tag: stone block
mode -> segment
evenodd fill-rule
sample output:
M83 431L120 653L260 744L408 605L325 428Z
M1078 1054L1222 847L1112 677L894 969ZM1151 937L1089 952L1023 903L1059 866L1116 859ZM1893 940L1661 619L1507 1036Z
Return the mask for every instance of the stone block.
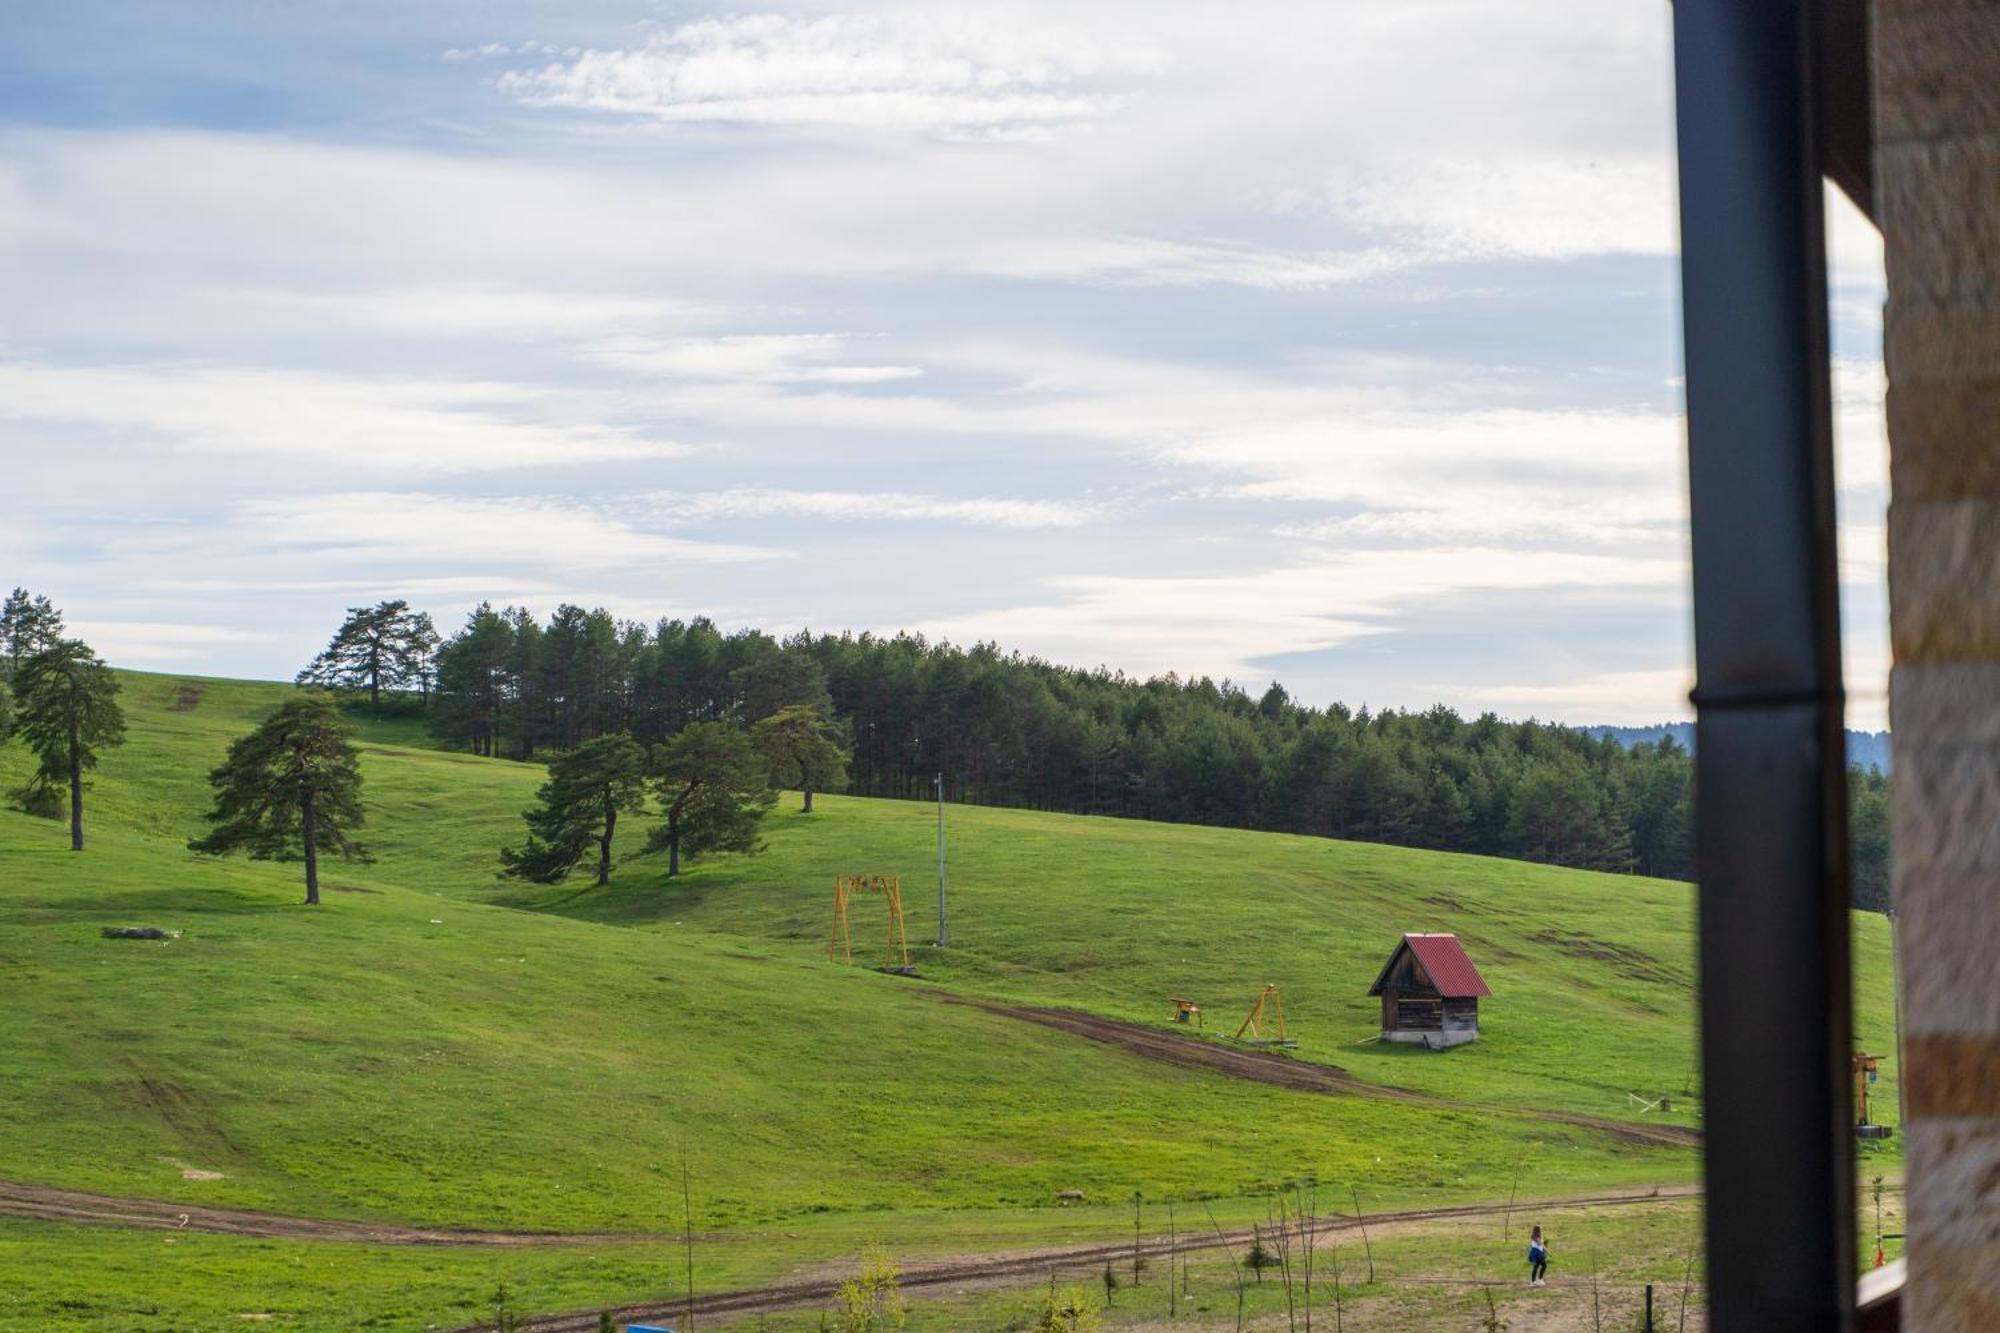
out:
M1992 1247L1928 1245L1910 1248L1901 1327L1923 1333L1989 1333L2000 1328L2000 1254Z
M1987 1031L1953 1032L1916 1032L1919 1020L1913 1017L1904 1044L1904 1105L1909 1121L1944 1118L2000 1125L2000 1036ZM2000 1194L1987 1201L2000 1204Z
M1924 870L2000 873L2000 746L1989 744L1907 746L1897 752L1891 796L1891 822L1896 872ZM1964 904L1964 910L1992 910L2000 904L1989 898ZM1981 959L1989 970L1995 967L1994 955Z
M1965 662L1927 665L1907 664L1897 666L1892 673L1890 703L1892 724L1891 741L1899 768L1907 747L1911 754L1931 744L1961 744L1977 746L2000 746L2000 662Z
M2000 497L2000 377L1940 383L1890 383L1885 404L1888 432L1893 443L1891 466L1893 492L1899 499L1914 500Z
M2000 175L2000 126L1994 133L1974 138L1910 141L1877 149L1877 211L1884 237L1890 303L1906 300L1939 301L2000 296Z
M1902 384L1975 381L2000 378L2000 293L1990 298L1937 301L1890 299L1885 309L1884 344L1889 383ZM1892 276L1899 261L1891 249L1889 263Z
M1899 664L1926 664L1955 661L2000 661L2000 502L1983 499L1906 501L1898 497L1890 506L1887 523L1891 625L1894 660Z
M2000 4L1947 3L1919 4L1877 0L1873 75L1877 142L1885 144L1901 139L2000 129L2000 81L1992 72L2000 66Z
M1921 1034L1981 1032L2000 1033L2000 987L1993 982L1994 961L2000 952L2000 873L1976 873L1932 866L1906 866L1899 861L1894 872L1900 978L1903 990L1906 1042Z

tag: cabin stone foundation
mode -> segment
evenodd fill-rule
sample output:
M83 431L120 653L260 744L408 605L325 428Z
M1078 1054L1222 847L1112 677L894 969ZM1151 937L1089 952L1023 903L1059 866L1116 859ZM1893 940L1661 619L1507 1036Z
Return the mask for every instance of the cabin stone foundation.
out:
M1431 1049L1445 1049L1474 1041L1479 1034L1475 1026L1438 1029L1383 1029L1380 1039L1389 1042L1423 1045Z

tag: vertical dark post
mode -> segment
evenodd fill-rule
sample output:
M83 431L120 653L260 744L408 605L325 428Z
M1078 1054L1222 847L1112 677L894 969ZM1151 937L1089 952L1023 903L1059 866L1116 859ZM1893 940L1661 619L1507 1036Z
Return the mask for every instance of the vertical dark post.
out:
M1645 1285L1644 1333L1655 1333L1654 1316L1654 1285L1649 1283Z
M1851 1029L1844 770L1832 473L1822 190L1814 120L1815 8L1808 0L1677 0L1674 11L1697 686L1697 846L1711 1326L1720 1333L1846 1329L1854 1287L1852 1148L1846 1073Z
M306 893L305 905L317 905L319 901L317 866L317 835L315 814L314 793L309 779L302 789L300 806Z
M73 711L68 726L68 752L69 810L72 851L81 852L84 848L82 763L78 720ZM73 700L70 707L74 710L77 706Z
M946 864L944 804L941 770L935 777L935 786L937 810L937 850L938 924L935 946L941 948L947 947L948 942L946 919Z

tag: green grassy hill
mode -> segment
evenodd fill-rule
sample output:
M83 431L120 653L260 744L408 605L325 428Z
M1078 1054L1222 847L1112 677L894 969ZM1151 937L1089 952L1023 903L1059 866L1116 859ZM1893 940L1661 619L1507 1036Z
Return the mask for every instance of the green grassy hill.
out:
M699 1225L744 1240L701 1261L708 1282L775 1272L877 1233L912 1251L998 1237L1045 1239L1054 1194L1080 1188L1093 1200L1212 1197L1223 1215L1254 1216L1259 1188L1311 1174L1392 1202L1503 1197L1517 1166L1535 1193L1693 1178L1694 1155L1520 1115L1284 1090L1160 1063L940 998L953 993L1068 1006L1163 1025L1172 994L1207 1005L1210 1035L1233 1028L1263 982L1281 985L1301 1058L1465 1103L1631 1116L1627 1093L1671 1093L1691 1116L1690 891L1681 885L1294 837L993 810L950 810L952 949L919 948L921 981L823 961L835 873L905 875L914 942L930 936L934 812L907 804L823 797L810 817L789 797L770 820L768 853L707 862L672 884L653 858L624 861L609 888L526 889L494 879L495 848L515 836L541 769L428 749L408 722L362 724L372 865L328 865L326 903L302 908L296 867L198 858L183 849L208 801L204 774L288 687L125 673L130 743L109 755L87 798L90 848L74 856L59 824L0 811L0 1038L0 1180L319 1216L551 1231L666 1231L678 1226L682 1156L695 1176ZM1401 930L1457 929L1494 988L1482 1041L1442 1056L1367 1043L1376 1009L1364 991ZM63 1302L98 1300L150 1237L15 1221L0 1227L0 1319L46 1328ZM322 1244L239 1242L251 1247L173 1274L183 1313L252 1290L330 1328L354 1324ZM555 1301L636 1299L624 1261L540 1252L517 1261ZM424 1270L425 1316L463 1317L494 1274L492 1259L445 1249ZM1862 919L1863 1041L1890 1050L1885 940L1879 919ZM129 923L181 931L166 943L102 940L98 928ZM879 903L854 908L857 961L878 939ZM20 781L28 756L0 747L0 787ZM1064 1212L1063 1226L1118 1225L1089 1208ZM35 1261L60 1252L64 1287Z

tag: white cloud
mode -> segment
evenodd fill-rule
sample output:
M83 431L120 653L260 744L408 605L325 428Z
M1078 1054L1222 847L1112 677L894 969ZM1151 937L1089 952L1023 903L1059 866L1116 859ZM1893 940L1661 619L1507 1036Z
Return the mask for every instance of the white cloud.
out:
M1069 576L1050 581L1055 601L931 619L918 627L927 634L963 641L991 639L1060 661L1088 665L1105 663L1142 676L1170 671L1254 680L1269 676L1253 659L1326 649L1407 626L1436 599L1468 593L1609 589L1632 598L1669 596L1687 577L1679 560L1480 548L1439 548L1419 551L1359 551L1327 555L1308 563L1226 577L1150 578Z
M1513 258L1554 259L1601 254L1673 255L1678 249L1671 161L1656 155L1608 161L1518 154L1469 160L1432 159L1369 172L1327 188L1318 205L1325 211L1394 238L1406 254L1430 262ZM1300 207L1305 201L1281 195L1281 206Z
M797 17L769 14L702 20L659 34L641 48L585 51L573 59L499 75L498 87L529 105L639 116L662 122L701 122L913 131L954 136L1013 138L1110 113L1126 96L1106 84L1159 72L1160 58L1124 42L1108 47L1072 31L941 10Z
M142 665L158 662L200 660L220 650L268 641L275 636L260 632L213 625L96 619L83 619L70 624L70 632L86 640L102 657L122 665Z
M314 459L383 472L436 473L668 457L686 451L684 446L595 421L564 422L555 413L557 395L540 388L506 383L388 378L191 365L65 366L0 362L0 418L105 428L145 440L163 440L186 453L251 454L268 459Z
M1428 256L1411 246L1302 250L1241 241L1160 239L1137 235L1077 237L1055 242L1040 237L1017 247L997 246L981 263L986 271L1006 277L1081 281L1142 288L1229 285L1272 291L1312 291L1372 280L1425 260Z
M1207 497L1343 509L1333 517L1287 518L1281 532L1290 538L1348 545L1421 542L1576 546L1678 543L1686 506L1681 423L1668 413L1490 406L1511 390L1475 380L1453 383L1447 366L1384 368L1365 358L1350 372L1334 367L1306 377L1107 356L1076 348L986 344L933 346L926 355L937 366L1005 384L1003 391L976 394L796 392L772 384L695 384L661 391L660 406L728 430L786 427L877 433L913 432L1098 442L1116 456L1151 458L1207 475Z
M770 383L867 384L917 378L923 373L920 367L901 365L839 364L835 359L854 341L849 335L833 333L742 335L668 340L630 339L595 344L584 350L590 358L626 371L696 379L758 381Z
M1503 715L1557 717L1578 723L1641 726L1690 715L1687 697L1694 680L1686 668L1671 669L1609 672L1555 682L1496 684L1468 681L1452 685L1450 693Z
M319 292L264 288L241 293L243 300L333 316L346 323L391 330L468 335L483 333L569 335L677 327L708 322L717 316L710 307L692 301L591 291L536 290L489 283L419 285L353 292Z
M416 576L444 567L483 565L576 571L696 564L720 564L778 558L788 553L772 548L688 540L640 529L592 506L571 502L516 498L473 498L410 492L353 492L246 502L231 540L252 549L262 548L285 554L305 553L313 566L399 567Z
M482 594L740 616L745 623L931 624L1091 662L1243 674L1273 654L1342 644L1321 698L1443 688L1435 632L1503 572L1537 667L1464 674L1611 700L1638 649L1605 643L1592 608L1659 599L1673 623L1685 496L1662 259L1674 250L1666 6L1579 0L1336 0L1203 6L1143 0L1011 0L1006 9L884 0L864 16L803 0L789 14L621 30L562 8L482 7L489 25L419 72L439 114L343 143L339 126L212 133L156 126L0 131L0 438L30 518L0 533L23 578L75 580L77 614L147 623L259 602L322 634L314 608L413 588L439 611ZM1880 388L1843 373L1839 411L1845 580L1879 588ZM1837 206L1831 224L1843 351L1864 359L1879 304L1879 243ZM851 560L780 562L764 549L683 541L687 524L791 519L820 538L872 534ZM364 98L375 76L278 60L274 75ZM1623 290L1592 292L1577 255ZM216 644L208 664L263 659ZM909 590L913 557L940 576ZM496 482L490 467L542 469ZM585 114L523 113L523 101Z
M838 521L877 520L888 522L931 520L1018 529L1077 527L1095 519L1101 510L1071 501L985 497L948 497L891 492L809 491L756 488L737 488L724 491L678 495L663 493L642 500L648 509L662 518L689 523L781 517L813 517Z

